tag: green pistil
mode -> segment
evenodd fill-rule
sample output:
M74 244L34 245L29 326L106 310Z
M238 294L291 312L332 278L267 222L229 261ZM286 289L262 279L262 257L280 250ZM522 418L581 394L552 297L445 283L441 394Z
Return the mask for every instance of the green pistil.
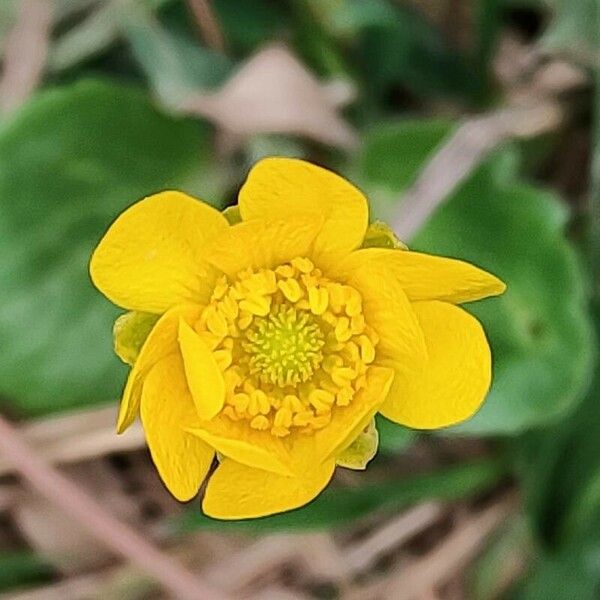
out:
M246 334L246 340L242 342L243 349L248 353L250 372L259 376L262 381L272 383L282 387L307 381L320 365L323 358L322 349L324 342L324 337L319 325L309 313L297 310L294 306L282 304L274 309L267 317L256 319Z

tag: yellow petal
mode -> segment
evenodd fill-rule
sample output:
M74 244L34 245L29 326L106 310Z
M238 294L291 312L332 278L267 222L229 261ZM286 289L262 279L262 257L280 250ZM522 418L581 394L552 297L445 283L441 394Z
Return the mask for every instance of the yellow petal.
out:
M426 362L427 354L423 333L409 301L400 283L390 275L385 263L381 261L375 261L371 263L362 263L353 269L347 281L362 294L364 315L368 325L376 331L380 339L376 352L376 361L380 362L382 358L397 362L399 368L411 373L420 371ZM399 255L407 252L398 251Z
M410 301L439 300L455 304L477 300L490 296L498 295L504 292L506 288L505 284L495 276L471 264L460 260L410 251L401 251L379 248L360 249L348 256L340 267L342 271L350 273L358 268L378 264L378 268L387 270L389 276L399 282Z
M335 465L333 460L320 464L307 465L304 477L289 477L246 466L229 459L224 459L208 482L202 506L204 513L211 517L219 519L240 519L261 517L290 510L305 505L316 497L330 481Z
M243 220L260 219L294 219L296 215L307 213L324 217L325 221L315 245L315 254L345 254L361 245L368 223L368 203L363 194L355 187L337 174L302 160L285 158L266 158L257 163L252 169L239 194L239 205Z
M419 429L433 429L448 426L469 418L475 413L482 403L489 388L491 379L491 356L489 346L480 323L472 316L461 308L446 303L434 301L415 303L414 308L424 333L428 351L428 364L425 372L418 376L397 372L389 395L380 412L389 419L403 425Z
M377 453L379 438L378 431L374 419L371 419L370 423L363 429L355 440L344 450L336 457L336 465L355 470L364 470Z
M181 192L167 191L149 197L135 204L122 213L110 227L94 252L90 265L90 273L95 286L114 303L127 309L157 313L161 313L174 305L187 301L204 302L210 292L213 271L205 261L206 249L218 235L229 227L226 218L216 209Z
M195 331L181 318L179 325L179 333L178 337L188 384L199 416L203 419L211 419L222 409L225 399L225 383L222 374L211 350Z
M160 317L155 314L136 311L130 311L117 318L113 327L114 352L126 363L130 365L134 364L138 357L142 347L150 332Z
M297 445L293 448L294 453L299 452L301 447L303 453L309 453L311 447L320 459L334 457L350 445L367 425L386 399L395 373L391 368L372 366L367 371L367 385L358 392L347 407L336 407L331 422L312 436L308 436L304 439L300 438Z
M172 354L156 364L149 373L144 384L141 408L141 418L152 459L164 483L171 493L180 501L187 501L196 494L210 467L214 456L214 450L203 441L185 431L185 427L196 418L196 410L188 389L181 358L176 354Z
M122 433L130 426L138 415L143 382L146 375L151 367L163 358L174 352L178 352L178 331L180 319L192 323L199 318L202 311L202 306L187 304L175 307L166 312L157 322L148 335L129 374L121 402L117 423L117 432Z
M203 440L224 456L234 459L244 465L288 476L293 474L290 468L281 457L282 455L271 451L268 445L261 445L258 440L254 443L246 439L241 439L230 435L224 434L218 435L205 429L199 428L190 428L189 432ZM234 433L234 426L229 433Z
M272 435L269 431L250 428L246 421L234 421L223 415L218 415L210 420L197 420L191 424L188 430L195 435L211 444L214 448L225 456L245 465L282 474L289 474L293 468L291 456L283 439Z
M311 254L314 241L322 226L322 220L319 216L294 218L284 220L262 221L248 221L232 226L220 236L211 253L209 259L214 266L228 275L233 276L243 269L273 268L296 257L304 257Z

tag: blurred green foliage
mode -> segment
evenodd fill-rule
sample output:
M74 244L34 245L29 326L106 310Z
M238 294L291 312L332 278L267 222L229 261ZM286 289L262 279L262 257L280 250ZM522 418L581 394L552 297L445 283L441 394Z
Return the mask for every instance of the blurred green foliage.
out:
M10 553L0 553L0 593L5 590L10 590L22 586L31 585L35 583L49 581L54 574L53 570L43 559L31 553L25 552L14 552Z
M74 406L84 406L117 398L125 372L111 351L111 328L118 311L97 294L90 283L87 267L91 251L112 219L134 200L164 188L178 188L215 199L214 178L207 128L199 123L172 118L160 113L140 91L98 81L86 81L41 93L0 129L0 242L0 286L3 291L0 306L0 345L7 350L0 364L0 391L11 408L28 415L44 414Z
M309 157L347 174L369 193L374 218L389 219L424 166L454 130L455 115L500 106L506 101L490 67L500 39L521 12L534 17L538 48L566 56L588 69L598 67L598 5L596 0L484 0L467 4L468 19L435 18L435 3L381 0L214 0L213 4L227 47L223 53L202 43L186 3L180 0L58 1L44 84L20 110L0 120L0 362L0 394L3 411L26 418L117 400L126 370L112 352L111 328L118 311L93 289L86 269L91 251L110 222L129 204L160 189L179 188L222 208L233 201L249 164L269 152ZM500 566L520 550L535 554L532 570L509 596L526 600L593 599L600 581L600 407L597 402L598 370L590 296L598 287L580 263L583 251L598 274L596 249L600 246L600 139L590 140L595 166L593 200L580 217L591 234L587 245L574 243L567 233L572 214L566 201L533 177L531 146L499 148L456 189L411 242L413 249L463 258L492 271L509 284L505 296L466 307L484 323L494 354L494 382L488 401L474 419L441 435L485 436L493 441L494 459L450 466L428 474L366 483L360 488L331 487L305 509L248 523L220 524L199 514L196 507L176 525L183 531L204 528L263 531L333 527L430 499L455 500L490 490L510 471L520 482L527 510L525 518L504 529L479 562L470 586L474 598L484 600L501 577ZM291 134L263 135L243 139L230 154L219 151L222 139L208 122L180 113L181 104L191 93L217 89L248 58L270 42L286 43L310 71L325 79L340 78L356 89L356 98L344 114L361 136L358 152L340 151ZM0 556L0 590L52 575L43 563L28 553ZM378 420L381 453L374 468L410 447L421 434ZM17 2L0 2L0 51L16 17ZM557 138L539 140L546 155L556 151Z

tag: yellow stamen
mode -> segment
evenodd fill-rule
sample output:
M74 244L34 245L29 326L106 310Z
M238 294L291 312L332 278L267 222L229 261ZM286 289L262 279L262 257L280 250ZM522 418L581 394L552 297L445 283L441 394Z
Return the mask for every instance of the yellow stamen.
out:
M361 295L352 287L331 281L306 257L298 257L273 269L246 270L230 280L225 277L219 280L209 304L194 327L200 336L206 339L224 376L226 391L226 403L219 417L247 423L250 428L281 438L294 434L309 434L328 425L335 411L351 404L355 395L366 383L366 374L376 355L377 336L364 320Z
M254 429L261 430L265 430L269 428L270 424L268 419L263 415L258 415L253 418L250 423L250 427Z
M279 289L281 290L286 299L293 303L297 302L302 296L302 290L297 280L289 278L291 279L280 281L279 280L278 285Z
M251 313L258 316L265 316L269 314L271 303L271 299L268 297L255 294L247 297L239 303L240 309Z
M205 309L206 323L209 331L216 336L225 337L228 333L228 326L226 317L212 304Z
M328 292L326 288L310 287L308 290L309 303L310 307L312 313L316 315L320 315L324 313L328 307L328 303L329 299Z

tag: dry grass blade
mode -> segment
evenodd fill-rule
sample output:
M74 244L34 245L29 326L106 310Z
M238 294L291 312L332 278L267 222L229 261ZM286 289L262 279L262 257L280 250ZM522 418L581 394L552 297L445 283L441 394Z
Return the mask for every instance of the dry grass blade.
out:
M346 550L344 559L351 571L356 572L363 572L375 564L380 557L394 548L398 547L410 538L431 525L442 515L443 509L441 505L432 502L417 506L386 522L367 537Z
M9 509L13 504L17 491L17 486L11 484L0 487L0 514L4 511Z
M4 114L15 109L23 103L35 89L41 80L47 56L52 13L52 5L51 1L35 0L21 0L17 21L7 39L4 56L2 77L0 79L0 111Z
M243 597L246 600L311 600L312 596L307 596L298 592L287 589L283 587L275 585L261 590L258 593Z
M491 114L471 119L461 125L424 168L413 186L406 192L392 221L394 230L401 239L410 240L435 210L457 187L488 155L492 151L508 139L534 137L554 129L563 121L563 111L559 103L550 100L533 106L522 106L503 109Z
M450 535L429 553L422 558L416 559L391 576L383 578L347 594L344 600L374 600L382 598L392 598L396 600L418 600L427 596L448 581L470 562L492 532L514 512L515 506L514 498L510 496L501 499L480 513L470 517L459 523Z
M74 522L78 523L114 552L124 557L162 585L175 598L186 600L217 600L225 598L219 592L207 586L194 575L151 544L135 531L106 512L103 506L54 469L30 447L17 430L0 415L0 451L39 494L68 513Z
M132 426L125 435L119 436L115 435L115 409L111 407L81 411L65 415L51 417L28 423L20 429L22 437L41 455L50 463L71 463L98 457L113 452L134 450L144 446L144 436L141 426L137 423ZM14 465L4 457L0 456L0 476L6 475L14 469Z
M345 557L344 551L338 547L331 535L331 534L323 532L297 536L297 545L300 558L303 566L307 571L311 578L318 581L324 580L348 583L350 578L350 572Z
M39 587L35 589L6 594L2 596L3 600L63 600L67 598L70 600L81 600L91 598L100 585L99 577L95 574L70 580L68 579L59 583Z
M453 533L435 550L427 556L407 566L402 574L390 579L386 586L388 597L398 600L411 600L420 597L430 589L434 589L448 580L471 560L488 537L514 511L514 498L507 498L493 505L480 514L470 518Z
M311 580L329 580L339 582L347 581L349 574L342 552L337 548L329 534L280 534L267 536L229 556L226 561L219 560L202 572L204 578L213 584L232 593L247 592L257 582L267 577L272 577L286 567L296 567Z
M286 564L292 563L298 555L298 551L293 535L277 535L264 537L247 547L228 557L227 561L220 561L203 571L203 577L214 585L235 592L245 589L249 586L258 578L265 573L276 571Z

